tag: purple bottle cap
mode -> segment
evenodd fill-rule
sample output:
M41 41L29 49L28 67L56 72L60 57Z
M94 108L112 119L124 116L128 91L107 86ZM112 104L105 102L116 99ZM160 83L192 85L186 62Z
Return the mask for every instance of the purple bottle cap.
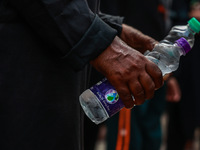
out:
M188 42L185 38L181 37L183 38L178 39L176 42L178 45L182 47L184 51L184 55L188 53L191 49L191 48Z

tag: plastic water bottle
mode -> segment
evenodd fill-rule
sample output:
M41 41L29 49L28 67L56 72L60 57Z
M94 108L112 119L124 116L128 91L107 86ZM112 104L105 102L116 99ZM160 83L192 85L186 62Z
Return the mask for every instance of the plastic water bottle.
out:
M79 98L80 102L81 105L86 114L94 123L98 124L104 121L112 116L121 110L124 106L124 105L117 92L114 87L110 84L106 78L104 78L104 79L82 93ZM161 70L163 75L170 72L174 71L178 68L180 56L185 54L191 50L191 48L189 44L185 38L179 38L181 39L177 40L174 44L160 43L155 46L153 50L146 55L147 58L157 64L160 69Z
M188 41L190 46L193 47L194 44L195 34L200 32L200 22L194 17L189 20L187 25L179 25L172 27L172 28L167 36L161 41L159 42L162 43L173 44L175 41L182 37L183 37Z
M179 64L180 56L185 55L191 50L191 47L188 41L184 38L180 38L173 44L162 43L162 42L156 45L155 46L153 50L145 55L146 59L147 58L156 64L162 72L163 77L166 74L170 73L174 71L178 68Z

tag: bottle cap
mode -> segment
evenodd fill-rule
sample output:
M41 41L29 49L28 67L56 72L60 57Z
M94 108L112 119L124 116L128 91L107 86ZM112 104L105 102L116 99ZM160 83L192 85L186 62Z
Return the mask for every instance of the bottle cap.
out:
M181 37L183 38L178 39L176 42L178 45L182 47L184 51L183 50L184 55L188 53L191 49L191 48L188 42L185 38Z
M197 19L193 17L194 18L191 18L188 22L188 23L192 30L196 32L197 33L199 33L200 31L200 23Z

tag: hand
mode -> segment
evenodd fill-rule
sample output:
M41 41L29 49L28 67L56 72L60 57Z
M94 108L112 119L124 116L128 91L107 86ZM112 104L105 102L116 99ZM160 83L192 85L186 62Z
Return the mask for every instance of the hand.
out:
M143 54L146 50L150 50L151 51L154 47L155 44L158 43L156 40L148 36L143 34L143 33L138 30L137 30L132 27L125 24L123 24L122 27L121 39L131 47L139 51Z
M170 77L167 82L167 87L166 100L169 102L179 102L181 98L181 91L179 85L177 81L174 77Z
M108 48L94 60L90 62L95 68L105 76L116 89L126 108L133 108L134 104L138 105L144 103L145 99L150 99L153 97L155 89L159 88L163 85L163 81L162 74L160 70L154 63L150 61L140 53L127 45L123 42L120 38L116 37ZM131 98L133 94L135 101Z

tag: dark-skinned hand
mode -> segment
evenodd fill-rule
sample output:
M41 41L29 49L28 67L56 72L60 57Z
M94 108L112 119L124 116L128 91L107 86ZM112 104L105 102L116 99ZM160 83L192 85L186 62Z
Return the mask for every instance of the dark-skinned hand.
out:
M122 29L121 36L120 38L131 47L137 50L143 54L146 50L152 51L156 43L157 45L158 43L158 41L157 41L151 37L144 34L140 31L132 27L125 24L122 24ZM164 76L163 79L166 80L167 80L169 76L168 74Z
M118 93L126 108L133 108L134 104L138 105L144 103L145 99L149 99L153 97L155 89L160 88L163 84L163 79L162 74L160 70L154 63L150 61L139 52L129 46L118 37L115 38L109 47L104 51L95 59L91 61L91 64L100 72L105 76L116 89ZM133 94L135 101L131 98Z
M144 34L138 30L132 27L125 24L122 25L122 30L120 38L131 47L137 50L143 54L146 50L150 50L151 51L154 47L157 42L158 44L158 41L157 41L149 36L148 36Z

